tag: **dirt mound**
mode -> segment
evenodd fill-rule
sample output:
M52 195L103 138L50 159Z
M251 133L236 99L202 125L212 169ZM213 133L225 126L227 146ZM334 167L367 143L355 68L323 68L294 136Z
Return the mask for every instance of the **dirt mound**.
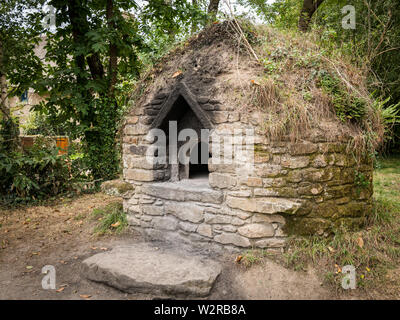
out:
M248 114L248 121L259 128L272 140L288 140L295 141L306 139L336 141L350 141L353 148L362 151L374 149L382 142L384 130L383 122L366 89L364 72L351 64L346 57L341 56L333 50L328 50L317 43L317 39L311 35L289 33L266 27L252 25L245 22L228 21L212 25L166 54L153 68L143 75L132 96L131 105L146 105L148 98L156 95L160 92L170 92L179 82L183 81L192 88L194 94L211 97L222 102L222 111L237 111Z

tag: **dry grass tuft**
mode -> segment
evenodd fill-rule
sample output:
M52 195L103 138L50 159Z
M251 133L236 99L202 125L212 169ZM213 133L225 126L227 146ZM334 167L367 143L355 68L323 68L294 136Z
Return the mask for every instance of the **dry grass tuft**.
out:
M189 82L202 82L205 78L212 86L209 91L215 99L221 101L228 110L234 110L250 116L253 111L260 111L261 116L250 122L264 128L265 135L271 140L289 140L293 142L309 138L318 133L330 141L351 140L349 145L359 158L367 153L372 155L382 142L386 129L380 111L375 107L366 87L365 75L366 71L352 64L349 58L331 49L318 44L317 36L311 34L300 34L290 31L283 31L264 26L254 26L246 22L241 22L241 30L237 30L229 21L207 28L187 41L179 44L146 72L138 82L132 98L139 105L146 103L145 98L160 88L169 88L178 80L170 76L180 69Z
M254 47L263 64L264 72L257 80L258 85L254 86L251 99L254 106L265 113L265 122L263 126L267 137L271 140L289 139L293 142L307 138L316 130L322 131L328 140L350 140L349 147L358 159L367 154L372 154L383 142L386 129L380 112L375 108L366 86L366 72L350 63L349 58L341 54L318 45L316 37L312 34L299 34L289 31L281 31L263 26L253 27L259 41L255 42Z

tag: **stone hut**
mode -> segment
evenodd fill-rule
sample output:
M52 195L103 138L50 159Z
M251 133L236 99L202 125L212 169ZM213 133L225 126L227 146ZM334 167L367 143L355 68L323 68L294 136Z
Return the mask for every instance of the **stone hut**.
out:
M320 115L317 122L309 124L295 139L287 132L273 137L266 133L273 124L269 110L273 110L274 99L265 102L266 108L254 106L254 96L266 77L265 65L255 58L261 54L252 49L229 21L208 28L166 56L140 83L130 102L131 108L123 129L123 178L135 188L124 200L124 209L127 213L130 226L152 239L165 240L209 249L282 248L289 234L324 234L343 224L353 228L362 226L372 209L372 164L366 157L357 158L349 147L354 139L354 125L338 120L333 111ZM186 140L178 141L172 150L168 145L183 129L190 129L199 137L185 153L189 163L175 163L159 161L161 153L167 160L175 157ZM305 100L312 110L320 107L316 90L313 99ZM280 35L269 30L266 35L273 47ZM165 139L148 135L154 128L165 132ZM229 152L231 161L212 161ZM244 31L247 36L255 37L256 31ZM211 134L200 139L202 130ZM156 140L166 148L155 147ZM277 111L278 121L282 114ZM292 92L297 92L296 83ZM200 158L207 161L192 161ZM228 140L230 147L223 144Z

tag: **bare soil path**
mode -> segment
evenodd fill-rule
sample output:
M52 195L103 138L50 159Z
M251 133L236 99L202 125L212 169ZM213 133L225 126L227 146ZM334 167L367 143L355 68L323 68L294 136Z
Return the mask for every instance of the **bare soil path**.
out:
M10 210L0 210L0 299L152 299L161 297L139 294L127 294L99 283L92 282L81 276L81 261L94 254L106 251L116 246L143 241L139 235L128 231L121 235L110 235L99 237L92 234L95 222L91 216L93 209L103 207L111 202L120 201L120 199L99 193L90 195L85 195L71 199L60 199L55 203L43 206L22 207ZM332 290L324 286L314 271L306 273L289 270L266 258L262 263L247 269L235 263L235 255L227 255L217 257L223 266L223 271L217 280L209 299L332 299L339 298ZM41 282L44 275L41 271L44 265L53 265L56 270L56 290L42 290ZM342 298L355 298L351 293Z

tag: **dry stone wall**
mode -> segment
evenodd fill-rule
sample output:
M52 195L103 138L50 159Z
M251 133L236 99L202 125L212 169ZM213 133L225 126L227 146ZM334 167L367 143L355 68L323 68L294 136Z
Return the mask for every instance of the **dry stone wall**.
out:
M232 163L215 164L210 158L208 183L185 180L177 182L168 182L170 176L166 165L146 161L146 152L151 144L145 137L174 88L149 93L147 100L133 109L124 127L123 148L124 179L135 187L134 194L124 200L124 208L128 215L130 225L153 239L165 239L210 248L222 248L232 250L240 248L279 248L285 246L285 240L289 234L323 234L342 224L354 228L362 226L372 209L372 164L368 159L358 162L346 149L347 141L329 142L321 135L310 137L309 141L294 143L288 141L268 142L260 128L260 113L237 113L234 109L204 95L192 96L213 124L214 131L228 136L239 129L256 128L254 135L253 159L234 156ZM249 162L254 162L254 166L249 170Z

